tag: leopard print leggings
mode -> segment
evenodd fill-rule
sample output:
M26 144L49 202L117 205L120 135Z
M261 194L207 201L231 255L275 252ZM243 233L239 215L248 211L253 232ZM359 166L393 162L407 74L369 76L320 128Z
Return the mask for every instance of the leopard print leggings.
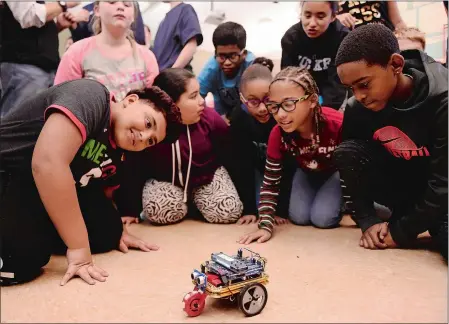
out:
M228 173L223 166L215 171L212 183L193 189L193 200L198 209L206 220L211 223L235 223L239 218L243 210L243 206L236 189ZM151 179L146 182L143 191L142 199L143 207L143 214L150 222L160 224L172 224L180 221L186 216L188 209L187 204L183 202L183 191L180 187L174 186L170 183Z

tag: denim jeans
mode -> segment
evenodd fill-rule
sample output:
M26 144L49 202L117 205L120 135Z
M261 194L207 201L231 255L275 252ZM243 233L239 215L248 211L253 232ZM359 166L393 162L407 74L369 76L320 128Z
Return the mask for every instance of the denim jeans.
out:
M320 228L332 228L337 227L341 219L340 210L342 196L341 191L339 172L335 172L330 174L316 173L307 173L298 168L293 179L290 201L289 214L289 218L294 224L301 225L307 225L311 224Z
M0 65L0 81L2 88L0 102L0 117L3 117L13 112L16 107L24 100L35 95L41 91L46 89L52 86L54 81L55 71L47 72L33 65L2 62Z

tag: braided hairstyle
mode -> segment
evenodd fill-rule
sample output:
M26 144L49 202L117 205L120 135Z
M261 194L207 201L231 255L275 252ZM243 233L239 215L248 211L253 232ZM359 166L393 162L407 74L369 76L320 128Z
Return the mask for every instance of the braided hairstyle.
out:
M155 110L160 112L164 115L167 124L166 137L163 142L170 143L174 142L179 136L183 127L181 115L179 107L177 106L168 94L157 86L154 86L140 90L133 90L128 93L127 96L134 94L138 96L139 100L143 100L152 106Z
M320 135L322 127L324 123L324 117L322 114L322 110L318 100L319 90L315 81L312 76L309 72L307 68L289 66L278 73L270 84L270 89L272 84L279 81L287 81L292 82L297 85L302 87L306 95L315 96L316 98L316 105L313 111L314 115L313 118L315 125L315 129L313 133L312 140L312 147L314 151L318 149L320 142Z

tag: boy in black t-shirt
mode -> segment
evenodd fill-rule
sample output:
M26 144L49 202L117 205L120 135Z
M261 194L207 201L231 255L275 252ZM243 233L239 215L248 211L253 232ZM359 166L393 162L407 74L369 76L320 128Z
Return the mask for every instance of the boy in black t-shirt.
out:
M118 248L124 252L130 247L148 251L158 249L153 245L146 243L129 234L123 228L120 217L109 198L113 190L119 186L119 172L124 150L139 151L163 141L168 135L176 133L176 125L180 122L179 110L167 95L157 87L129 93L123 101L115 102L106 88L94 80L82 79L57 85L23 102L16 110L1 121L0 130L0 163L1 182L0 199L2 214L0 227L1 235L1 258L3 262L0 279L3 286L34 280L53 253L67 250L68 269L60 284L64 284L72 277L77 275L90 284L106 279L107 273L93 264L91 253L99 253Z
M354 97L348 100L342 128L342 143L335 151L333 156L352 201L355 212L354 218L363 231L359 246L372 249L402 247L413 247L419 234L429 231L441 254L447 259L448 247L448 76L447 69L420 50L400 51L398 42L392 31L382 25L375 24L360 27L349 34L341 44L336 57L337 70L342 83L353 89ZM390 208L392 215L387 223L378 218L373 207L374 201Z

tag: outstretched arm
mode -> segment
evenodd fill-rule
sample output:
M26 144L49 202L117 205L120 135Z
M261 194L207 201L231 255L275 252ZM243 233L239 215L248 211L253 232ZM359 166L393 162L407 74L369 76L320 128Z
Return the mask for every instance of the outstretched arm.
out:
M70 164L77 153L83 141L80 131L70 119L61 113L53 113L47 120L40 134L35 147L32 160L32 170L35 182L42 201L53 224L64 242L68 248L67 255L69 265L66 273L60 284L64 285L73 276L77 275L90 284L95 284L94 279L104 281L107 273L103 270L94 266L91 255L87 230L79 205L73 176L70 168ZM61 140L55 141L55 137Z

